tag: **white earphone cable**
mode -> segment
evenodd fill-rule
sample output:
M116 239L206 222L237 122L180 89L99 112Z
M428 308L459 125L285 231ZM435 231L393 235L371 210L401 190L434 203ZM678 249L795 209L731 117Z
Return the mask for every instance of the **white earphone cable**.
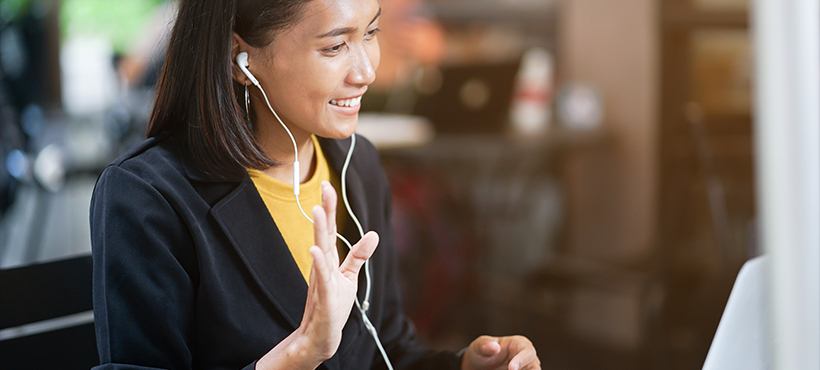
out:
M295 162L298 162L298 148L294 137L291 132L283 122L279 116L273 109L266 94L264 90L259 83L255 83L255 85L262 93L266 103L269 109L273 114L277 120L287 133L288 134L294 148L295 158Z
M354 133L351 137L351 144L342 169L341 176L341 190L344 203L347 211L349 215L354 222L359 232L361 238L364 234L363 228L358 219L353 212L347 197L346 184L346 176L356 143L356 134ZM366 276L367 286L364 302L362 308L366 312L369 308L371 288L370 263L369 258L365 263L364 267Z

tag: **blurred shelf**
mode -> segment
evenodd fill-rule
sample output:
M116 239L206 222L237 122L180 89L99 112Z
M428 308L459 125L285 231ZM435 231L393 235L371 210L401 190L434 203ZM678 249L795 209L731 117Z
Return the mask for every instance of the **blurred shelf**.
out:
M371 141L378 150L385 150L420 146L426 144L433 140L435 133L433 126L426 118L416 116L367 112L369 113L360 113L356 133L365 137Z
M586 131L555 128L543 134L526 136L519 136L500 134L444 134L438 135L426 145L414 147L385 150L381 153L390 156L406 156L419 159L438 160L477 160L499 158L519 158L524 155L547 155L552 152L580 148L605 142L610 136L607 130L599 129Z

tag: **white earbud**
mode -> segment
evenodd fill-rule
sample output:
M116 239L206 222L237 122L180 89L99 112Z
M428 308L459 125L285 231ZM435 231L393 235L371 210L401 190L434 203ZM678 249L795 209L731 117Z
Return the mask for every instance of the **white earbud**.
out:
M249 64L248 59L248 52L241 52L236 56L236 61L239 67L242 71L250 80L254 85L259 86L259 82L248 69Z

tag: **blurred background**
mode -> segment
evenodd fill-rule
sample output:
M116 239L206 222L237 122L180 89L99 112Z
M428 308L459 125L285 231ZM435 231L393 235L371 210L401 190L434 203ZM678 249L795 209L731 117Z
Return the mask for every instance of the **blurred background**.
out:
M758 253L752 130L753 44L748 0L382 0L381 61L376 82L364 97L359 130L379 147L393 189L394 215L408 313L415 321L420 339L434 348L458 350L479 334L526 334L536 346L545 369L700 369L740 266ZM73 342L91 337L88 205L98 172L114 158L144 138L156 80L175 11L174 3L161 0L0 0L0 272L3 276L0 353L29 356L32 369L43 356L30 344L48 331L20 325L69 317L60 330ZM46 307L58 309L79 300L81 309L26 320L13 318ZM63 354L83 360L97 355L93 343L88 350ZM57 303L47 303L45 291L63 296Z

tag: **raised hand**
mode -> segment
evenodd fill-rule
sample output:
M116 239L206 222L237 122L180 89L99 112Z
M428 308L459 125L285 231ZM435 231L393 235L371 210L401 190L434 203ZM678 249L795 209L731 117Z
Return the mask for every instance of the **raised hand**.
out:
M371 257L377 246L379 238L375 232L368 232L358 243L354 245L341 264L336 246L336 215L337 197L334 189L328 182L322 182L322 206L313 207L312 213L315 224L314 229L316 245L309 249L314 260L309 280L309 287L305 311L299 330L308 338L311 346L321 358L330 358L337 350L341 340L341 332L350 314L356 296L358 285L358 275L365 262Z

